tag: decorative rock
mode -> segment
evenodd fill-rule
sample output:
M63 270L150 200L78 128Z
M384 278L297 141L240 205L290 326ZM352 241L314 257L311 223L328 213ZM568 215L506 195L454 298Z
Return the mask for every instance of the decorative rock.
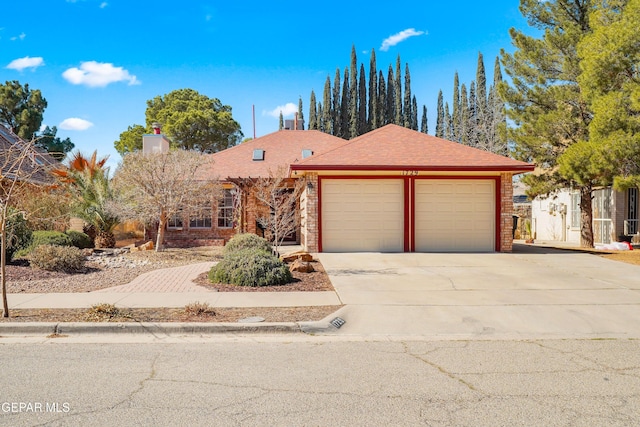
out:
M300 251L298 252L293 252L293 253L281 256L280 258L283 262L288 263L299 259L305 262L309 262L313 261L313 259L312 255L307 252L304 252Z
M295 259L291 265L290 266L290 270L293 271L305 273L310 273L316 271L313 267L310 262L304 261L301 259Z

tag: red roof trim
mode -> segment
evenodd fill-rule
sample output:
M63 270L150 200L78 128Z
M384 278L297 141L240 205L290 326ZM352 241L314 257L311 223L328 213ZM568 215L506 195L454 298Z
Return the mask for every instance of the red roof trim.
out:
M290 164L291 170L330 171L403 171L409 170L424 171L469 171L524 172L533 171L536 166L528 164L521 165L471 166L391 166L387 165L373 166L343 165L312 165L308 166L299 164Z

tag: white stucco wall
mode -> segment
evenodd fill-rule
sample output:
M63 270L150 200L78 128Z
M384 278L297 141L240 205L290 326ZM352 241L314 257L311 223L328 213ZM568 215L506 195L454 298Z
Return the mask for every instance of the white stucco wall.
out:
M545 198L537 198L532 201L532 231L537 241L565 241L579 245L580 241L580 231L579 227L571 228L571 196L569 191L562 191L551 197ZM566 214L561 214L561 209L562 205L566 206Z

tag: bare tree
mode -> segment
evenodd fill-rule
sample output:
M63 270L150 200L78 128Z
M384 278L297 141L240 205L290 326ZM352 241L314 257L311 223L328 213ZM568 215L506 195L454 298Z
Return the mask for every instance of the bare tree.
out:
M304 180L288 178L288 168L280 167L274 171L270 169L268 177L262 177L254 179L253 188L256 199L259 204L256 208L256 219L265 231L265 237L274 244L276 253L279 254L281 245L286 237L297 231L299 220L298 200L305 184Z
M165 153L149 153L135 152L126 154L115 173L113 179L116 201L110 208L123 218L138 220L147 224L157 223L156 251L163 251L165 229L169 220L175 216L187 213L193 218L201 214L203 205L218 200L221 193L221 186L219 180L203 176L211 162L206 155L196 152L181 150L176 150Z
M27 218L27 213L19 208L19 201L24 198L23 194L26 190L53 183L48 171L52 165L51 159L39 152L34 146L34 141L29 142L22 140L2 127L0 128L0 269L3 309L3 317L9 317L6 277L7 251L15 242L15 237L9 223L17 217Z

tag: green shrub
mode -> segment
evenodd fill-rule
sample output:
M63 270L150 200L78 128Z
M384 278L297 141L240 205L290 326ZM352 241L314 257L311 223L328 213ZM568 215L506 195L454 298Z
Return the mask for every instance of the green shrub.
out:
M10 207L8 210L8 214L6 227L7 245L7 261L11 261L16 253L17 252L29 246L32 236L32 232L28 227L27 222L22 213L17 212L15 209Z
M268 252L272 252L272 248L267 240L252 233L244 233L240 234L235 234L223 248L223 254L225 255L245 249L251 249L260 250Z
M256 287L282 285L291 282L292 276L290 271L286 264L269 252L263 250L247 249L243 249L225 255L224 259L212 268L209 273L209 280L213 283L229 283L244 286Z
M85 233L72 230L67 230L65 234L69 237L72 245L80 249L91 248L94 246L92 239Z
M72 241L70 237L66 234L61 232L53 231L44 231L40 230L38 231L34 231L32 235L31 247L34 248L38 246L44 245L67 246L72 246Z
M85 260L80 249L69 246L45 245L39 245L32 250L29 256L31 264L45 270L53 271L72 272L83 271Z

